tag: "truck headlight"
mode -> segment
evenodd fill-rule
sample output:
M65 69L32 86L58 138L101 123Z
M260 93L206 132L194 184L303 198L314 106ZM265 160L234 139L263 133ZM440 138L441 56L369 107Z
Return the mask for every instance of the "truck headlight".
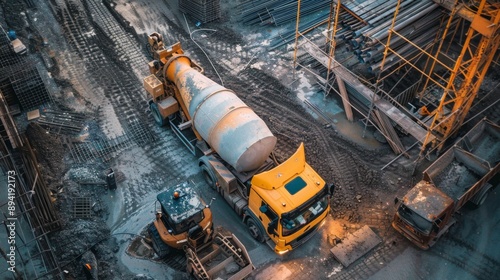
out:
M289 250L290 249L287 249L278 251L276 252L280 255L282 255L288 252Z

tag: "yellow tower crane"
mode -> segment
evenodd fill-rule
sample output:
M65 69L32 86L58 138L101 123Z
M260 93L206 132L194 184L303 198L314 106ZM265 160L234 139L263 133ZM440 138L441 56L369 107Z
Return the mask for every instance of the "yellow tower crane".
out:
M450 11L452 16L456 15L470 23L466 38L459 56L450 72L450 76L443 88L444 92L435 113L433 121L429 128L420 154L423 155L427 149L429 144L433 144L429 153L436 149L439 151L442 147L445 140L456 133L463 123L479 90L480 86L500 44L500 34L498 25L500 20L500 4L497 2L493 4L486 0L462 2L454 0L433 0ZM433 71L432 66L429 73ZM428 75L427 84L430 79Z

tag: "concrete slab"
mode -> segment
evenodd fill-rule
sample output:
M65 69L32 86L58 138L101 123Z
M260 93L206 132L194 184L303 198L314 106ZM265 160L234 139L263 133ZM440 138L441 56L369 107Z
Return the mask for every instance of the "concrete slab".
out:
M39 109L35 109L37 110L34 110L27 112L27 119L30 120L36 119L40 117L40 113Z
M361 257L367 253L375 247L382 241L371 229L371 228L366 225L365 226L353 233L348 235L342 242L338 244L330 250L336 259L346 267L347 267Z

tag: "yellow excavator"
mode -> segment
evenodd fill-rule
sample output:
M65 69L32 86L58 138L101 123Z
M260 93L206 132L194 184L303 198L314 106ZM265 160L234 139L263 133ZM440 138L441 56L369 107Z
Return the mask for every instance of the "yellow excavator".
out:
M187 246L195 250L199 250L208 244L212 240L214 231L213 230L212 215L210 210L194 192L187 182L173 187L170 187L161 193L157 195L157 200L155 204L156 214L156 218L150 226L148 230L153 242L153 247L155 251L160 258L166 257L172 248L180 250Z
M150 49L154 50L153 59L149 64L150 75L144 78L144 86L150 99L149 106L156 123L160 126L168 125L191 152L199 158L199 166L209 186L218 191L236 213L241 217L249 232L257 241L269 244L277 254L283 254L294 249L311 238L325 220L330 208L330 196L333 190L306 161L304 145L300 145L295 153L288 159L281 163L277 162L272 155L277 139L271 132L263 120L230 90L220 85L203 75L203 68L185 55L180 43L169 46L158 47L158 33L152 33L149 39Z
M154 250L160 259L167 258L183 250L186 256L186 271L199 280L224 279L240 280L251 274L254 267L244 245L232 234L224 230L218 229L214 230L210 208L201 199L196 193L190 183L186 182L178 185L167 187L164 191L157 195L157 200L155 204L156 218L147 229Z

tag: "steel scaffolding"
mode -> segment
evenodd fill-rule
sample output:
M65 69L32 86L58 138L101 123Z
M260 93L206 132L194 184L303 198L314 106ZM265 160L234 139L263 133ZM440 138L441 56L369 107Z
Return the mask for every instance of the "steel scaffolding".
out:
M424 98L425 92L431 83L442 92L438 108L432 114L434 116L421 151L421 156L429 144L432 144L429 151L442 149L444 141L455 134L461 126L468 114L474 100L475 100L483 80L494 58L500 44L499 22L500 18L500 6L498 2L490 4L487 0L460 2L450 0L434 1L449 10L451 14L440 42L444 42L449 29L453 34L453 40L456 36L456 30L450 30L450 24L455 18L459 18L468 29L465 34L467 34L465 40L461 37L457 38L462 47L460 54L454 61L453 66L447 68L448 72L447 77L440 76L434 71L437 64L445 64L440 57L447 57L447 49L442 48L444 44L440 44L433 54L429 52L427 62L431 64L428 71L422 74L425 79L419 98ZM435 137L435 141L430 140L431 136Z
M375 126L386 139L396 154L405 154L406 150L397 134L410 134L416 139L421 148L421 155L440 150L446 140L460 128L475 98L489 66L492 62L499 45L498 25L499 17L499 4L488 4L486 0L460 3L450 0L441 1L389 0L344 1L332 0L325 31L326 43L322 44L299 30L301 1L298 0L293 66L312 72L323 86L326 96L332 90L342 98L347 120L353 120L352 108L366 118L365 127L369 123ZM326 69L319 73L306 65L311 62L303 57L311 57ZM363 79L369 72L371 80ZM356 69L356 75L347 69ZM342 44L343 51L337 51ZM457 53L457 46L462 50Z

